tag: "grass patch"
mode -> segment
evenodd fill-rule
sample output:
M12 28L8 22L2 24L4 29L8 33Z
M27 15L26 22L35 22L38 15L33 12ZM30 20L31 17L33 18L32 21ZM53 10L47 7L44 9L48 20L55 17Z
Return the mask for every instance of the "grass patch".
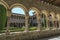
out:
M9 29L11 31L9 32L14 32L23 31L26 29L22 27L22 28L13 27Z
M29 31L37 30L37 27L31 27L30 26Z
M9 28L10 32L16 32L21 31L21 32L25 30L25 27L20 27L22 28L16 27L11 27ZM28 28L30 32L31 31L37 30L37 27L30 27ZM6 28L5 28L1 31L0 32L1 33L5 33ZM46 29L46 27L42 27L39 29L44 30ZM53 27L50 27L50 29L53 29Z

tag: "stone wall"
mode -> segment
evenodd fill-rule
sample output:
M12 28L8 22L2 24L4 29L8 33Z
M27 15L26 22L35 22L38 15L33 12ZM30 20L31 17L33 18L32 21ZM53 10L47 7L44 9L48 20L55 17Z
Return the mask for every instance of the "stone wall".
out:
M41 38L42 37L52 36L58 34L60 34L60 30L47 30L43 31L35 31L29 32L17 33L11 34L7 36L5 34L4 36L2 35L0 36L0 40L37 40Z

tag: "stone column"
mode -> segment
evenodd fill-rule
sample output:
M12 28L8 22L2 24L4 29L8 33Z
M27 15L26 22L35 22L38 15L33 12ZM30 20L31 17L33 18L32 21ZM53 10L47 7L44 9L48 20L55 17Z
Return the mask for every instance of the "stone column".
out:
M9 32L10 23L10 19L11 15L10 10L6 10L8 11L7 16L7 24L6 31L6 35L9 35L10 31Z
M57 24L58 18L55 13L55 29L57 29Z
M60 28L60 13L58 18L59 20L58 22L59 26L59 30Z
M38 23L37 27L38 25L37 30L40 31L41 25L41 23L40 18L41 20L40 15L39 13L37 16L37 25Z
M48 24L49 26L48 21L49 20L48 13L50 12L46 11L45 13L46 19L46 26L47 26L46 30L49 30L49 27Z
M60 28L60 19L59 21L59 30Z
M54 29L54 17L52 15L52 23Z
M56 29L57 26L55 16L53 18L53 29Z
M46 18L46 26L47 26L46 30L49 30L48 21L48 16L49 12L45 10L42 12L45 14Z
M54 19L52 19L53 27L54 29Z
M55 22L54 24L55 18L55 13L54 12L50 12L50 13L52 16L52 18L53 30L55 29Z
M55 28L57 28L57 24L58 18L56 13L55 15L55 26L56 24Z
M49 30L49 27L48 24L49 26L48 22L49 18L48 20L48 16L46 16L46 22L47 30Z
M25 16L25 32L28 32L28 28L29 24L28 22L29 18L28 20L29 17L27 13Z

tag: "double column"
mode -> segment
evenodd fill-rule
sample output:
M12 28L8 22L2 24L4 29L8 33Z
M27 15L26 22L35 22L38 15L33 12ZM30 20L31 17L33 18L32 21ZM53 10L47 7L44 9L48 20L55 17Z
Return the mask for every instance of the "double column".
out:
M29 22L29 17L28 12L26 12L25 17L25 32L26 32L30 31L28 29L29 25L28 20Z
M60 28L60 17L59 19L59 30Z
M49 18L47 14L46 17L46 24L47 28L45 29L49 30Z
M41 21L40 14L37 14L37 22L38 26L37 24L37 30L40 31L41 26L41 22L40 19Z
M60 14L56 15L58 16L58 25L59 25L58 29L60 29Z
M49 23L48 25L49 21L49 17L48 16L49 12L48 11L44 11L44 13L46 17L46 30L49 30L49 25L48 27Z
M10 21L11 13L9 9L7 11L7 24L6 31L6 35L9 35L10 31L9 32L10 25Z

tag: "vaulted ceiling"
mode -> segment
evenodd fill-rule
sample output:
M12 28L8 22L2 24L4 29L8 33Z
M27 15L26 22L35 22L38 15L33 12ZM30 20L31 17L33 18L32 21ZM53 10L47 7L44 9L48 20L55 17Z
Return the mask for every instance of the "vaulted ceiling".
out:
M40 0L43 1L48 2L57 6L60 6L60 0Z

